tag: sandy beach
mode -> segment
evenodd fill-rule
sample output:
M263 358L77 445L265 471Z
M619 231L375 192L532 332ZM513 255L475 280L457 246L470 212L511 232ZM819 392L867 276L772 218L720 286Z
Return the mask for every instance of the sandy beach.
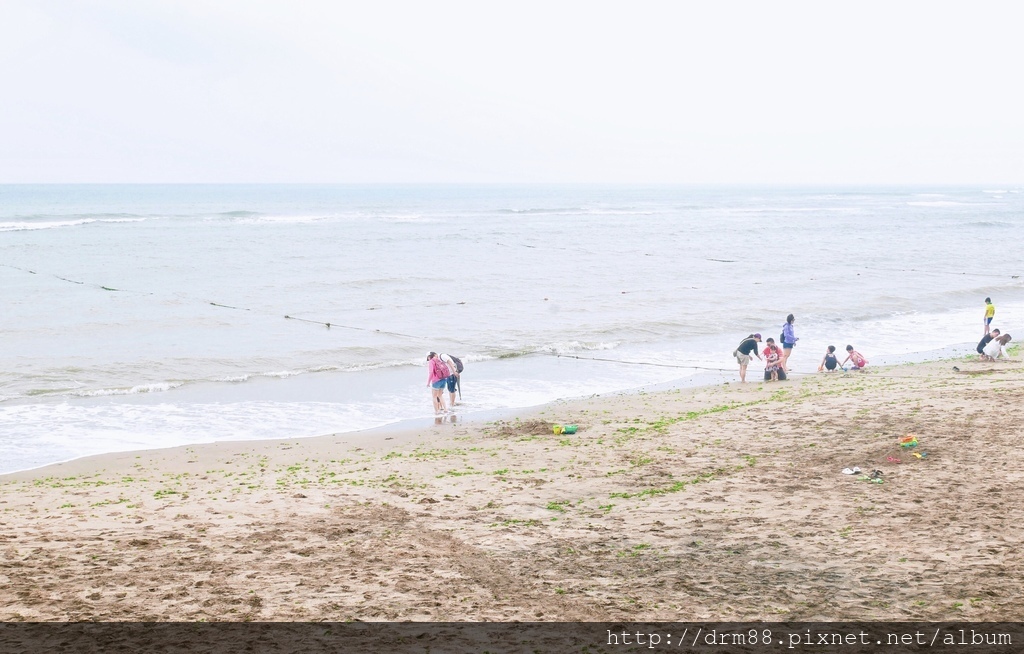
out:
M994 363L960 359L874 369L864 373L806 375L789 382L739 384L558 402L505 422L425 424L421 429L290 440L218 444L99 456L0 477L0 619L7 621L331 621L868 620L1019 620L1024 579L1019 525L1024 522L1024 454L1019 446L1024 371L1018 359ZM555 435L552 424L578 424L576 435ZM898 445L910 433L919 441L913 449ZM865 478L873 470L881 471L882 484ZM865 474L842 474L855 465Z

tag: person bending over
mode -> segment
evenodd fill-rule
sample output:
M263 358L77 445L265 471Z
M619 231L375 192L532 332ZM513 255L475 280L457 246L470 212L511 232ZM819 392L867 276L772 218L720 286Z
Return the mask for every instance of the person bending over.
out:
M976 350L979 355L984 355L984 348L994 339L999 337L1001 333L999 329L997 328L992 330L982 338L977 347Z
M1006 358L1005 346L1012 340L1011 334L1005 334L993 339L985 346L981 359L988 361L993 361L999 358Z
M869 362L861 354L854 349L852 345L847 345L845 350L849 353L841 365L845 366L848 360L852 363L852 370L863 370Z
M739 345L733 353L739 364L739 372L741 382L745 382L746 371L751 359L751 354L760 358L757 348L761 338L760 333L754 333L745 338Z

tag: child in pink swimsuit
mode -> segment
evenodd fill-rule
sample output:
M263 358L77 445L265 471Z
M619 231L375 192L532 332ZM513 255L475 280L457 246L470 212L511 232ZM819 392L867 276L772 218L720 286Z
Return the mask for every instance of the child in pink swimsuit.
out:
M869 362L858 352L854 349L852 345L847 345L846 349L848 353L848 355L841 365L845 365L847 361L852 361L852 369L857 370L862 370Z

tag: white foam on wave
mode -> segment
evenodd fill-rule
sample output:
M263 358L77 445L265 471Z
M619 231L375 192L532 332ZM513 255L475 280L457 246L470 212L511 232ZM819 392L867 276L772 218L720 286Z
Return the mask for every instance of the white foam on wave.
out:
M309 216L283 215L263 215L259 216L247 216L234 218L233 222L238 224L249 225L282 224L308 224L322 222L328 220L328 216L313 215Z
M708 209L715 213L729 214L743 216L747 215L780 214L821 213L837 213L846 214L863 212L863 208L859 207L839 206L813 206L809 207L739 207L724 209L713 207Z
M59 221L27 222L0 222L0 232L54 229L79 226L96 223L122 223L143 222L146 218L83 218L83 219Z
M162 448L218 441L259 440L287 437L306 437L339 431L358 430L385 424L391 420L381 405L367 406L319 403L251 402L216 404L179 404L167 403L140 405L114 402L87 406L69 402L5 406L0 408L0 474L102 453Z
M434 224L442 222L442 219L436 216L414 215L376 215L367 217L395 224L412 224L416 225L425 224Z
M329 365L317 366L308 368L279 371L271 371L256 373L252 376L283 379L313 373L343 370L337 366Z
M259 373L258 376L273 378L285 378L297 376L308 372L304 370L288 370L284 371Z
M241 375L236 375L221 377L214 380L214 381L232 383L239 383L247 381L250 379L250 375L246 374Z
M586 343L578 341L567 341L565 342L558 342L549 344L539 349L539 351L559 355L569 354L577 352L611 350L618 346L617 342Z
M69 395L79 397L99 397L129 395L148 393L156 393L168 391L182 386L185 382L161 382L138 385L128 388L109 388L90 390L77 390L66 393Z
M993 206L1001 206L1005 203L993 202L969 202L947 201L910 201L905 203L909 206L930 207L941 207L964 206L976 207Z

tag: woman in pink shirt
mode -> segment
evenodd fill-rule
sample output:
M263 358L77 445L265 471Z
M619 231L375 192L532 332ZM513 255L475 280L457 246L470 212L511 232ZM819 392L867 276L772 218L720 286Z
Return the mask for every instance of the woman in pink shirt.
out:
M432 401L436 415L445 413L443 395L447 379L451 374L446 364L440 359L434 351L427 354L428 380L427 384L431 387Z

